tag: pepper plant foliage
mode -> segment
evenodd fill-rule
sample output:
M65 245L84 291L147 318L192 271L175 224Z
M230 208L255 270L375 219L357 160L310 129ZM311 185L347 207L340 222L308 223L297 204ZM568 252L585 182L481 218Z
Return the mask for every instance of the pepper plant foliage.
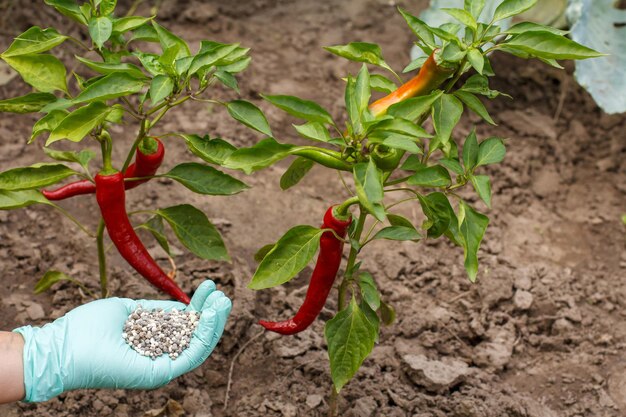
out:
M232 114L247 110L247 104L238 100L224 103L205 98L208 89L218 83L238 92L237 75L250 64L249 49L235 44L225 44L207 40L201 42L195 55L186 42L159 24L151 17L116 15L116 0L92 0L80 3L69 0L45 0L46 4L81 25L91 38L89 45L52 28L32 27L20 35L0 56L34 91L28 94L0 101L0 112L37 113L39 118L33 127L29 143L45 144L43 149L53 162L40 163L27 167L14 168L0 173L0 209L14 209L36 204L44 204L55 208L78 224L83 231L96 238L99 246L102 295L107 294L102 222L96 234L80 223L62 207L46 199L39 191L71 177L93 181L91 166L96 153L90 150L62 151L53 148L61 141L81 143L73 147L95 145L102 150L102 159L110 158L112 148L123 148L127 155L125 160L112 162L113 168L125 172L138 148L149 148L149 137L171 140L184 140L190 152L205 163L183 162L156 176L172 179L194 192L205 195L232 195L245 190L248 185L209 165L222 163L236 148L225 140L204 135L157 131L158 125L167 112L189 100L205 101L225 105ZM151 232L166 252L171 253L164 228L166 222L184 247L203 259L228 260L229 256L219 233L203 212L188 203L160 209L149 207L141 213L152 213L152 217L135 227ZM127 125L132 119L139 125L137 136L131 145L108 134L114 125ZM65 43L72 43L77 50L71 73L52 52ZM78 282L59 271L49 271L37 285L36 292L43 292L56 282L63 280Z
M425 238L445 238L461 248L469 280L475 281L479 271L479 248L489 222L487 215L457 194L458 189L470 186L489 209L492 201L491 180L484 167L501 162L505 156L505 140L497 137L479 138L474 128L466 138L459 138L454 129L466 110L474 112L487 123L496 125L482 101L506 94L490 89L489 78L495 75L490 62L490 52L503 52L526 58L536 58L558 68L558 59L587 59L600 54L565 37L563 31L525 21L503 31L498 25L499 21L519 14L535 5L536 0L504 0L488 22L478 21L485 1L466 0L464 9L444 9L459 22L432 28L405 10L399 10L417 39L416 43L433 61L422 58L408 64L404 72L420 69L418 76L399 88L395 81L400 79L385 61L378 45L360 42L327 47L328 52L364 64L356 75L347 75L345 91L346 116L337 121L318 103L287 95L263 96L266 101L305 122L294 126L299 135L311 141L311 145L299 146L280 142L270 135L260 110L248 105L250 111L240 116L247 125L268 136L250 148L236 150L224 161L224 166L250 173L267 167L292 155L297 156L281 179L281 188L286 189L297 184L316 163L352 176L351 196L336 208L337 215L347 215L352 209L354 220L348 236L350 251L344 275L339 285L338 313L325 326L333 382L337 392L352 378L371 351L378 337L380 323L391 324L395 315L393 308L383 300L373 275L360 269L359 257L370 242L380 239L418 242ZM249 285L252 289L264 289L285 283L295 276L310 262L319 246L321 231L309 226L295 226L276 243L265 247L258 254L259 265ZM410 204L421 208L426 220L419 226L393 211L399 204ZM386 98L370 105L372 91L388 93ZM370 73L369 66L389 71L390 76ZM424 130L424 121L432 119L433 131Z

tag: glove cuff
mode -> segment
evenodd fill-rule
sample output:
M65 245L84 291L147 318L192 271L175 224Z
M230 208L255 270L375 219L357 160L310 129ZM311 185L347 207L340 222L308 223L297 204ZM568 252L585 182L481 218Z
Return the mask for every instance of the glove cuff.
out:
M41 328L27 326L21 327L13 330L13 332L21 334L24 339L23 361L24 365L25 402L39 402L46 401L60 394L64 391L64 386L62 377L64 373L62 369L60 360L61 356L54 339L53 333L47 329L48 325Z

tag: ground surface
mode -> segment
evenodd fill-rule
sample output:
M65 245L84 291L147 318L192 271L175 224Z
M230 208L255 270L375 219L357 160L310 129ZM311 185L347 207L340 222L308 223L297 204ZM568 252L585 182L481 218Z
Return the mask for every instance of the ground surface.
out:
M515 101L501 99L489 106L499 127L479 126L480 134L509 137L506 163L492 171L495 176L492 221L481 253L482 273L479 285L468 284L462 266L462 252L442 242L372 245L366 266L377 278L387 298L398 311L399 322L383 330L380 342L355 378L342 392L341 416L491 417L626 416L626 232L618 219L626 207L626 117L604 116L571 76L539 64L495 56L497 78L494 87L514 95ZM0 407L3 416L195 416L316 416L325 414L329 379L322 320L298 337L283 338L265 335L253 341L235 362L228 409L223 410L229 366L242 346L261 331L256 319L288 317L300 304L309 269L286 287L254 293L244 288L255 266L252 255L261 245L276 240L290 225L318 223L324 207L345 197L332 174L317 168L295 189L283 193L278 186L284 163L245 180L254 188L233 198L198 198L171 182L135 189L129 196L130 208L166 207L186 200L202 208L225 234L233 264L203 262L182 251L176 258L183 287L188 291L209 276L234 300L234 310L219 348L201 368L153 392L89 391L70 393L44 404L22 404ZM388 1L362 0L254 0L233 2L163 2L159 15L166 25L189 40L212 39L252 46L253 64L242 83L242 95L258 103L258 93L286 93L317 100L335 115L343 115L342 76L357 69L324 52L320 46L358 40L380 42L388 61L398 69L407 63L411 35ZM50 268L63 270L97 290L95 243L76 232L71 223L44 206L0 213L0 329L10 329L25 323L45 323L84 301L74 287L62 284L46 295L32 296L33 284ZM213 114L204 105L192 104L169 115L164 129L223 136L239 146L253 144L260 138L231 120L220 108ZM0 115L0 166L2 170L44 159L37 147L25 145L33 118ZM34 1L14 3L0 18L0 47L31 25L53 25L66 32L77 30ZM133 274L116 254L110 257L114 294L136 297L159 296ZM292 119L262 103L278 139L293 139ZM70 201L63 205L93 227L94 199L84 198ZM168 169L177 158L190 158L181 142L168 142ZM0 99L27 91L20 82L0 86ZM129 143L137 126L114 130L115 140ZM417 13L426 1L403 1L404 6ZM336 304L331 300L321 318L328 319ZM458 134L466 134L473 120L465 119ZM418 222L417 207L406 212Z

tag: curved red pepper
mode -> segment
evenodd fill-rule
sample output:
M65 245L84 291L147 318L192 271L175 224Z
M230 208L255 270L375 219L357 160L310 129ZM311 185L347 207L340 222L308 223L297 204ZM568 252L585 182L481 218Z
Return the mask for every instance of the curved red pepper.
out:
M137 149L134 163L129 166L124 175L125 178L151 177L156 174L164 158L164 147L161 141L156 138L151 138L158 143L157 151L151 154L146 154ZM63 186L53 190L43 190L42 193L48 200L55 201L62 200L79 195L92 194L96 192L96 185L88 180L81 180ZM141 184L147 182L150 178L145 179L125 182L125 189L128 190L136 187Z
M125 203L125 196L124 175L120 172L110 175L99 174L95 177L96 187L96 199L100 208L109 236L121 255L135 270L155 286L183 303L190 304L190 298L165 273L151 256L135 232L126 212Z
M320 241L320 250L317 260L303 304L292 319L280 322L259 321L259 323L268 330L285 335L291 335L302 331L309 327L317 317L324 306L335 279L341 262L343 245L343 241L339 239L329 230L322 234ZM343 221L336 218L333 213L333 207L329 207L325 215L321 229L331 229L341 238L345 237L347 230L351 223L351 219Z

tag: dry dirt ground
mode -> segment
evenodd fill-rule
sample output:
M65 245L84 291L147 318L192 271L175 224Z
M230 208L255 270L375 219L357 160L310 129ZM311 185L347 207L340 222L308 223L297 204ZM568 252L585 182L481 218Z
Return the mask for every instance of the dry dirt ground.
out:
M370 247L365 265L376 277L387 299L398 310L398 322L382 331L380 341L353 381L342 391L341 416L484 417L613 417L626 416L626 230L619 220L626 207L626 116L605 116L572 78L573 67L562 73L537 63L496 56L494 88L510 93L516 100L500 99L489 105L498 127L479 125L480 134L508 137L508 155L503 165L492 169L495 178L492 220L481 254L481 282L471 286L463 272L461 251L439 240L415 244L387 243ZM334 176L317 167L297 188L282 193L277 183L287 164L280 164L245 180L254 188L233 198L201 198L166 180L129 192L129 208L166 207L186 200L202 208L223 232L234 261L230 264L201 261L181 250L176 259L183 288L188 291L209 276L234 300L234 308L223 339L211 358L200 368L157 391L84 391L68 393L44 404L17 404L0 407L2 416L325 416L329 378L322 324L336 307L333 299L312 329L292 338L267 334L252 341L237 358L242 345L261 332L256 319L288 317L300 305L310 268L285 287L255 293L244 288L254 269L253 253L295 224L317 224L325 207L345 197ZM274 0L178 2L164 0L158 13L164 24L191 41L209 38L252 47L253 64L240 81L243 96L257 102L266 112L278 140L295 140L290 118L258 100L260 92L292 94L318 101L337 116L343 115L343 75L358 68L321 50L321 46L359 40L381 43L386 59L397 69L406 65L412 36L389 0ZM72 224L45 206L0 213L0 329L10 329L25 323L41 324L86 301L72 285L56 285L53 292L34 297L32 287L48 268L63 270L97 290L95 243L76 232ZM239 146L251 145L260 138L232 120L224 111L193 103L169 114L164 129L222 136ZM45 159L39 147L25 145L34 116L0 115L0 166L3 170ZM13 37L31 25L52 26L74 34L78 28L33 1L13 1L0 15L0 47L5 48ZM117 255L110 257L113 290L117 296L160 297L153 289L137 278ZM63 205L93 228L97 209L93 198L76 198ZM166 168L190 156L181 142L169 141ZM17 81L0 87L0 99L28 91ZM132 124L114 131L116 141L129 143L137 127ZM228 408L223 411L229 368L235 358ZM401 1L401 5L417 14L426 1ZM466 134L475 118L463 119L458 135ZM419 222L419 207L408 207L406 214ZM147 3L138 10L149 15ZM63 59L77 51L65 50Z

